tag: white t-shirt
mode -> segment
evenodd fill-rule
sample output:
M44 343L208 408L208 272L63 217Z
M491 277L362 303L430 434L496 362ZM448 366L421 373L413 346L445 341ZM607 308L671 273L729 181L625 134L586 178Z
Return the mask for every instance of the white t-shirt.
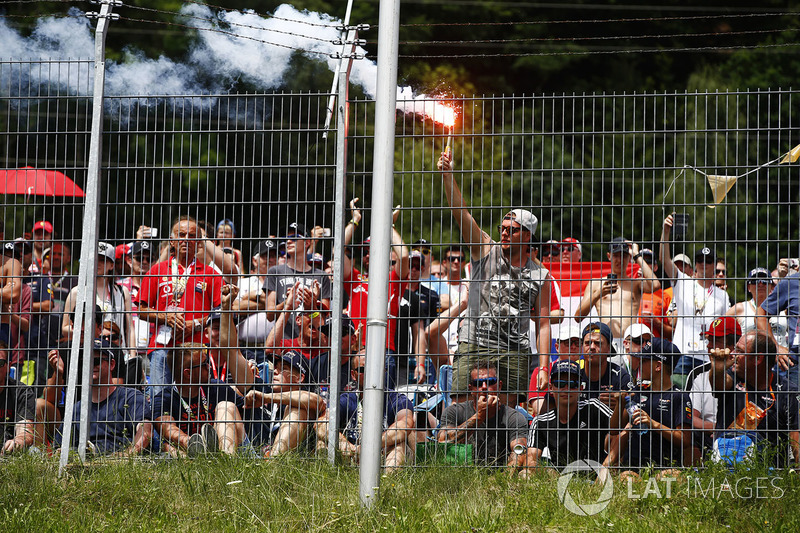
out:
M788 320L786 315L786 311L782 311L778 316L773 316L769 318L769 323L774 337L778 345L788 348ZM736 316L736 320L740 324L743 334L756 330L756 314L755 301L752 299L744 303L744 314Z
M240 342L250 344L265 343L268 336L274 325L274 321L268 321L266 311L261 311L250 315L238 325L238 336ZM240 293L237 299L243 299L249 295L260 294L262 291L263 283L257 275L253 275L245 278L241 278L239 284Z
M693 381L690 396L692 407L698 411L704 421L716 424L717 407L718 401L713 395L710 383L710 372L706 371L698 375Z
M683 354L691 354L695 357L705 362L709 361L706 343L702 336L714 319L724 315L728 308L728 296L725 291L713 285L708 289L702 287L694 278L690 277L679 271L678 278L675 283L673 302L676 308L677 321L673 337L673 342Z

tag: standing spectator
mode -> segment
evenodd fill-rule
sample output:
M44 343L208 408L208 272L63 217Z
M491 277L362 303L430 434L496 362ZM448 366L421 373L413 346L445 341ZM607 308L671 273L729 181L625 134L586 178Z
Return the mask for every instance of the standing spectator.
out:
M458 304L461 300L467 298L468 288L468 284L463 278L463 273L466 259L461 246L452 245L445 250L442 259L442 263L445 277L442 281L441 285L441 292L438 293L443 308L448 308Z
M134 349L139 353L145 353L150 343L151 336L155 334L155 325L139 318L138 313L138 304L139 290L145 281L144 277L151 267L151 262L157 251L151 242L143 240L133 242L127 253L122 259L128 266L130 276L116 282L128 291L132 301L131 310L132 334L130 340Z
M715 285L714 268L717 262L715 252L708 247L703 247L695 253L695 269L691 277L677 268L671 257L669 240L674 221L672 213L664 220L660 244L661 262L667 275L674 280L673 288L674 292L673 302L675 306L676 324L673 335L673 341L683 355L673 370L673 374L686 375L695 367L709 361L705 344L701 335L716 318L725 314L729 307L727 293Z
M691 278L694 274L694 269L690 258L685 254L680 253L673 258L673 262L676 268Z
M236 230L233 221L229 219L223 219L216 224L216 245L222 249L225 254L232 254L234 263L240 273L244 272L242 255L241 250L235 247L233 241L236 236Z
M549 378L546 368L550 360L550 307L551 289L547 270L531 261L531 246L539 220L529 211L517 209L507 212L499 225L500 243L496 242L480 228L468 209L453 175L450 154L445 151L439 160L438 167L442 171L444 188L452 214L460 228L463 241L469 243L472 260L471 280L475 284L469 291L467 316L463 319L459 336L459 346L454 359L453 391L465 391L473 366L481 359L494 361L508 393L524 399L527 395L529 360L531 354L530 325L532 319L537 321L537 351L539 359L538 389L544 388ZM510 403L517 404L515 396Z
M796 464L800 456L798 404L796 397L796 389L790 389L789 383L774 371L777 355L777 347L770 335L759 330L745 334L739 339L734 350L715 350L711 352L711 385L718 404L714 449L718 458L729 460L741 460L752 454L773 453L764 456L772 459L776 467L785 467L789 462L790 450ZM725 444L734 444L739 450L732 449Z
M638 321L638 310L643 293L651 293L660 289L660 284L640 252L637 244L618 236L610 242L607 255L612 271L608 278L592 280L587 284L575 317L578 322L590 316L592 308L596 309L599 319L610 327L613 338L617 341L621 340L622 334L628 326ZM635 279L628 276L628 267L631 260L638 264L643 276Z
M485 360L475 363L470 372L469 391L470 400L452 404L446 408L442 414L440 427L437 434L438 441L442 443L467 443L473 445L475 462L484 465L504 465L515 470L527 466L527 441L528 423L526 417L512 406L502 401L503 383L496 368Z
M288 226L286 238L286 264L275 266L269 270L264 286L267 293L267 311L269 320L276 320L278 312L285 312L285 302L289 288L299 282L301 286L297 295L303 304L303 309L310 310L315 300L313 293L319 291L318 299L329 307L331 295L331 284L330 279L324 271L308 265L307 254L311 248L312 244L302 224L294 222ZM285 336L289 338L296 337L298 333L294 324L293 316L286 319L286 327Z
M552 262L559 261L560 255L561 254L560 245L559 241L551 239L542 244L542 249L541 260L545 262Z
M6 284L13 283L20 283L18 298L12 301L1 298L2 306L0 310L0 329L6 329L9 333L10 344L8 346L10 353L9 363L16 369L18 380L30 385L34 383L35 377L33 372L29 373L23 366L26 359L26 347L25 338L30 328L32 300L32 289L25 281L25 276L16 279L4 280ZM23 274L27 271L24 261L24 251L22 246L17 246L17 240L4 244L4 256L11 256L11 262L18 262L20 266L19 272ZM30 260L27 266L31 265Z
M570 237L563 240L560 244L560 254L561 262L565 263L580 262L582 259L582 245L578 240Z
M715 285L722 290L727 292L728 287L727 280L727 264L724 258L718 257L717 262L715 266ZM728 307L732 307L733 303L728 294Z
M775 288L775 280L766 268L758 267L750 270L746 283L746 288L751 297L748 301L738 303L729 309L725 315L735 317L743 332L746 333L757 329L756 319L758 314L758 310ZM789 346L788 331L788 322L785 310L774 316L769 317L769 325L777 345L787 350Z
M9 454L28 447L34 443L35 397L34 389L20 384L14 379L9 376L10 363L8 347L9 337L6 331L0 331L0 437L2 444L0 455Z
M53 226L50 222L42 220L34 223L31 231L33 247L33 260L31 265L29 271L34 274L42 272L43 253L45 249L50 248L52 244Z
M671 341L674 329L672 323L673 319L669 315L669 309L672 302L673 294L673 289L671 286L665 289L662 284L661 288L650 293L643 293L639 307L639 323L646 325L652 334ZM642 257L645 263L649 265L655 276L658 276L659 265L655 258L653 251L645 248L641 250ZM640 269L640 276L644 272Z
M4 333L11 343L11 318L9 313L13 306L19 302L23 288L23 269L21 261L14 257L14 243L6 243L7 247L4 244L4 252L0 258L0 333ZM6 249L11 253L6 256Z
M70 292L77 284L78 280L76 275L71 274L67 267L71 262L71 249L67 244L61 243L53 243L50 248L43 251L43 271L45 275L49 276L51 285L53 292L53 312L59 320L57 329L60 329L60 317L57 315L63 312L66 300Z
M168 348L188 342L204 343L204 325L211 308L220 306L220 295L223 281L216 269L196 259L201 246L202 233L193 217L184 216L176 220L171 231L169 259L155 264L145 277L138 296L138 318L157 325L157 334L151 337L149 348L150 363L150 384L153 389L152 398L163 391L164 386L172 382L168 366Z
M771 337L777 346L778 354L778 375L789 382L790 391L800 391L800 368L798 364L798 353L800 353L800 273L795 273L784 277L772 291L766 299L756 310L756 324L758 330ZM787 340L788 348L779 344L774 337L770 323L770 317L775 317L785 310L787 317Z

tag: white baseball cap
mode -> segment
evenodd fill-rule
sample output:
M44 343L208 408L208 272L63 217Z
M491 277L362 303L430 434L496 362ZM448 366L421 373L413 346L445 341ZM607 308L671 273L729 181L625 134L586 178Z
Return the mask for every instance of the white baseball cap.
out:
M557 326L558 330L558 333L556 337L556 341L566 341L570 340L574 338L580 339L582 338L581 331L580 327L575 322L570 320L568 323L562 323Z
M634 323L627 328L624 333L623 339L632 338L639 338L646 334L652 336L652 331L647 325L639 323Z

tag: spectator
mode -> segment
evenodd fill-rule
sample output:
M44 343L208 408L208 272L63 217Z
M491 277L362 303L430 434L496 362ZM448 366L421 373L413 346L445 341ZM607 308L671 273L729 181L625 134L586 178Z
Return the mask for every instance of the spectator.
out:
M722 290L727 292L728 287L727 280L727 264L724 258L718 257L717 262L715 266L715 285ZM733 307L733 302L728 294L728 307Z
M800 259L796 258L781 258L775 268L772 272L772 276L775 278L781 279L791 274L798 273L800 270Z
M101 454L117 453L124 456L140 454L149 448L152 437L151 411L142 391L115 384L114 373L121 356L120 351L104 341L96 339L93 346L92 381L88 423L87 449L94 453ZM71 446L77 446L81 416L81 399L76 397L73 415L73 427L71 433ZM60 435L56 442L60 445Z
M800 350L800 273L794 273L783 278L756 310L756 324L758 330L771 337L777 346L779 366L776 370L780 377L788 380L791 391L800 391L800 368L798 364L798 354ZM770 323L771 317L775 317L785 310L787 318L787 348L780 345L774 337Z
M23 277L2 280L6 283L3 289L10 286L19 283L19 297L13 300L9 300L4 296L0 297L2 304L0 308L0 329L9 332L10 345L8 347L10 354L9 364L16 369L18 379L28 385L34 384L34 374L23 377L23 373L27 374L28 370L23 371L26 358L26 351L25 338L30 328L32 301L32 289ZM22 276L25 272L24 251L23 247L17 245L15 240L4 245L4 257L5 265L16 262L20 265L19 271ZM11 256L11 261L5 259L6 256ZM29 257L28 265L32 264Z
M422 269L420 273L420 282L429 281L431 277L431 273L430 270L433 257L430 244L427 240L423 238L411 245L411 254L416 251L420 253L424 260L422 263Z
M386 391L383 405L383 431L381 439L381 446L384 456L384 464L388 472L405 465L413 455L417 442L425 442L425 432L416 429L413 404L405 395L390 391ZM365 375L366 355L360 354L351 359L351 383L348 391L340 395L338 412L339 448L344 454L357 460L361 451L361 436L363 417L363 392ZM329 411L326 411L315 427L318 442L317 449L327 446L328 438L327 432Z
M34 389L20 384L14 379L9 376L10 362L10 354L8 348L9 338L8 333L0 330L0 414L0 438L2 438L2 447L0 455L9 454L28 447L34 443L35 397Z
M50 282L53 292L53 313L57 314L64 311L64 305L71 290L77 285L78 279L77 275L72 275L69 271L68 267L71 262L71 251L69 245L62 243L53 243L50 248L43 251L43 273L50 277ZM57 328L60 331L60 319Z
M592 460L602 464L605 460L606 454L604 446L606 436L610 431L615 434L619 432L623 410L620 406L623 402L617 401L617 410L612 410L604 403L595 398L579 403L582 383L582 374L578 363L570 360L560 360L555 362L550 371L550 390L546 398L547 407L533 420L528 436L529 464L532 468L539 464L545 451L549 451L548 464L560 469L577 460Z
M749 301L737 303L727 311L725 315L735 317L744 333L757 330L756 319L758 310L775 288L775 280L768 269L759 267L750 270L746 283L746 288L751 297ZM769 317L769 326L775 340L779 347L787 349L789 345L788 332L788 320L785 312L783 310L775 316Z
M560 256L561 262L567 263L576 262L580 262L582 259L582 245L578 240L570 237L563 240L560 244Z
M410 255L410 269L408 289L404 293L399 306L399 314L397 335L398 369L398 384L406 384L410 382L412 377L414 383L433 383L433 379L429 380L426 367L426 356L428 352L428 338L426 330L431 321L437 317L440 305L437 293L424 286L420 282L422 272L425 268L426 256L419 251L412 251ZM431 367L434 371L447 362L444 357L440 357L436 354L431 354ZM413 366L409 360L413 357L415 361Z
M664 221L660 244L661 260L667 275L674 280L673 288L674 292L673 302L675 307L676 323L673 336L674 343L683 355L673 370L673 374L686 375L695 367L708 362L708 355L701 334L718 317L724 315L729 307L727 293L715 285L714 268L716 264L716 253L706 246L698 250L695 255L695 269L692 275L688 275L677 268L671 257L669 239L674 222L673 215L668 215Z
M32 274L37 274L42 272L42 266L44 250L52 246L53 224L47 221L41 220L34 223L31 232L33 247L33 260L29 270Z
M635 474L647 467L689 466L695 464L700 455L692 440L692 405L688 394L673 386L671 375L672 369L680 354L674 344L659 338L655 338L645 345L640 353L632 355L641 359L640 364L642 379L650 382L649 387L634 392L623 415L623 423L633 426L618 440L628 459L623 458L623 463L630 469L623 474Z
M550 239L543 244L542 249L541 260L547 262L552 262L559 261L561 252L560 246L560 242L554 239Z
M450 154L444 151L437 165L443 173L443 186L453 215L461 231L462 239L470 245L470 253L473 259L471 278L475 284L469 292L468 308L459 333L459 345L454 360L453 391L464 391L473 367L478 360L488 358L496 363L507 392L523 399L527 396L529 360L531 352L530 325L532 319L537 321L536 351L539 358L538 389L545 388L549 377L546 371L551 347L550 328L551 291L548 271L531 260L531 248L538 221L531 212L516 208L504 216L499 227L500 243L495 242L487 233L482 231L466 206L460 190L453 177ZM518 403L514 397L510 403Z
M612 408L616 408L615 401L616 397L609 392L632 390L633 386L630 375L625 368L608 361L609 355L616 353L611 343L611 331L608 325L601 322L593 322L586 326L582 332L583 338L584 370L587 385L584 391L584 399L599 398Z
M274 321L270 321L266 311L267 295L264 289L269 269L278 265L280 242L276 239L270 238L260 242L252 259L251 275L246 278L241 278L239 284L239 295L233 304L233 309L242 319L238 325L238 330L240 346L248 351L248 358L263 359L265 342L274 325Z
M236 236L236 231L233 221L229 219L223 219L216 224L216 245L222 249L225 254L232 254L234 263L240 273L244 272L242 256L241 250L237 249L234 245L233 240Z
M165 387L163 393L155 396L152 403L155 425L163 441L169 444L171 453L195 455L206 452L213 453L219 451L232 456L244 441L245 433L240 410L243 406L243 401L233 388L222 381L210 378L210 356L208 348L203 344L189 342L172 349L170 365L175 387Z
M737 342L734 350L715 350L711 351L711 385L718 402L715 441L715 456L731 461L739 460L756 453L772 453L771 459L777 467L785 467L788 463L790 450L795 462L800 458L798 410L796 392L790 389L788 381L773 371L777 356L777 346L769 335L759 330L745 334Z
M622 343L624 351L627 356L624 360L631 377L638 376L639 359L631 355L641 352L643 346L647 343L651 341L653 336L652 332L646 325L637 323L628 327L624 333Z
M505 465L514 470L526 467L527 453L526 449L528 425L526 417L510 405L503 402L500 393L503 389L503 383L496 368L486 361L479 361L473 365L470 372L469 393L470 397L468 401L451 404L442 413L440 427L437 434L437 440L442 443L467 443L473 445L474 459L478 464L489 465Z
M48 369L47 352L57 345L58 337L57 330L51 331L51 323L50 314L53 308L52 291L49 277L42 274L30 274L22 279L29 286L31 293L30 320L29 328L24 338L24 344L27 348L26 359L29 371L36 378L29 380L29 384L37 386L37 397L41 392L41 388L46 382ZM21 259L23 273L28 273L32 260L32 245L27 241L18 240L14 242L15 248L15 255Z
M307 262L307 254L311 247L311 243L303 225L293 221L288 227L286 239L286 264L273 267L269 271L264 286L267 293L267 311L269 320L276 320L278 313L285 312L285 305L288 289L300 282L300 289L296 295L303 304L303 309L311 310L315 300L319 300L329 307L331 295L331 285L330 278L321 270L309 266ZM294 324L293 317L287 317L284 335L288 338L296 337L298 333ZM313 293L319 291L319 296L314 298Z
M646 325L652 334L671 341L673 333L673 318L668 315L673 296L673 289L670 285L667 289L662 287L650 293L643 293L639 307L639 323ZM655 276L658 275L659 266L652 250L646 248L641 250L643 261L649 265ZM643 274L643 270L639 270L641 276Z
M558 355L558 359L550 364L549 371L551 375L555 366L561 361L571 361L578 362L581 356L581 331L578 325L571 319L553 327L556 329L556 347ZM537 390L536 381L538 371L531 372L528 396L528 410L531 415L535 416L540 413L549 389Z
M464 270L466 258L461 247L453 244L446 249L442 258L442 264L445 276L441 284L441 290L439 296L441 302L442 308L448 308L458 304L461 300L467 298L468 290L468 283L463 279L462 275Z
M612 273L605 279L591 280L586 287L575 317L578 322L590 316L592 308L596 309L599 319L610 327L614 339L618 341L625 329L637 320L640 302L644 293L651 293L660 289L660 284L640 252L637 244L618 236L610 242L607 256L611 264ZM632 260L638 264L642 272L642 278L628 278L628 267L631 260L631 253L633 253ZM619 348L619 341L615 345Z
M691 278L694 274L694 269L692 263L690 259L687 255L683 254L678 254L673 258L673 262L676 268Z
M116 282L128 291L131 298L131 313L132 334L130 340L133 348L140 354L145 354L150 343L150 339L155 333L155 325L144 320L140 320L138 314L138 304L139 290L145 281L144 277L151 267L151 262L157 251L151 242L144 240L134 241L122 259L127 265L130 276Z
M138 314L140 319L150 322L158 328L155 335L151 336L149 348L150 363L150 383L154 398L163 391L165 385L172 382L168 365L168 348L190 342L202 344L204 340L204 325L211 308L220 306L220 294L223 280L214 268L197 260L202 236L196 221L192 217L184 216L176 220L171 231L169 259L155 264L146 275L138 295Z
M712 395L713 390L710 381L711 361L692 370L686 379L685 390L690 391L690 397L693 408L693 427L699 435L695 440L706 448L711 447L717 416L718 400ZM733 350L742 334L742 330L736 320L729 316L724 316L715 320L704 334L708 344L707 349L710 354L714 350Z
M11 308L19 302L23 288L23 270L21 261L14 257L14 243L5 243L10 245L9 249L4 246L4 252L0 258L0 315L2 318L0 321L0 334L5 334L9 341L13 343L10 312ZM5 250L11 250L11 255L6 255Z

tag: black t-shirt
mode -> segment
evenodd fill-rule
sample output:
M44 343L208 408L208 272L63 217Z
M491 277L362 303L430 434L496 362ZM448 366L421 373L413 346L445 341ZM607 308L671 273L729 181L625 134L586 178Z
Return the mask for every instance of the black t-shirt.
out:
M308 368L308 373L305 381L308 385L308 389L318 394L324 389L328 388L330 380L330 352L323 352L307 360ZM350 378L350 366L349 360L340 366L340 378L339 385L341 391L348 382ZM344 357L342 359L349 359Z
M665 391L653 391L649 389L636 391L631 395L631 402L639 403L641 408L649 415L651 419L673 430L683 427L691 428L692 422L692 404L688 393L674 387ZM683 449L662 437L661 432L651 429L644 433L640 430L635 428L630 431L628 454L630 466L643 466L649 463L660 466L684 465Z
M756 429L758 437L767 441L770 445L775 446L777 451L776 462L778 466L786 466L789 441L787 433L800 429L797 392L790 392L788 381L773 372L769 383L769 391L748 392L746 383L742 382L730 369L727 373L734 381L734 388L729 391L714 391L714 395L718 400L716 430L715 436L719 437L729 429L746 405L748 401L766 410L766 414L759 422Z
M413 291L409 289L405 291L400 301L396 345L397 354L404 355L413 353L412 336L411 329L412 325L419 322L422 327L427 327L433 319L438 316L439 306L439 296L435 291L420 284L418 290Z
M2 439L0 446L7 440L15 438L15 424L23 420L35 421L35 404L36 398L35 389L19 383L9 377L4 387L0 388L0 436Z
M502 465L508 462L507 458L510 451L510 443L518 439L526 439L528 431L528 421L525 416L515 409L506 405L500 404L494 418L487 421L485 425L468 431L467 436L467 443L473 444L476 463L481 464L495 464ZM476 413L474 401L470 400L464 402L453 404L446 408L442 414L440 428L454 428L464 423Z
M201 386L199 395L193 398L183 398L175 388L171 387L166 388L163 393L155 396L152 407L153 418L157 419L163 416L170 416L175 420L180 430L189 435L199 432L202 424L214 421L214 412L217 404L224 401L233 402L241 410L243 403L243 398L236 393L231 386L218 380L211 379L209 384Z
M534 418L528 436L528 446L539 450L549 449L550 459L554 465L562 467L578 459L589 459L601 463L605 458L604 441L609 428L613 411L604 403L595 398L579 403L576 412L566 424L561 423L555 408Z
M626 368L618 366L617 364L609 362L605 373L598 381L590 381L584 369L581 379L587 385L581 396L581 400L587 400L591 398L597 398L601 392L630 390L634 387L631 378Z

